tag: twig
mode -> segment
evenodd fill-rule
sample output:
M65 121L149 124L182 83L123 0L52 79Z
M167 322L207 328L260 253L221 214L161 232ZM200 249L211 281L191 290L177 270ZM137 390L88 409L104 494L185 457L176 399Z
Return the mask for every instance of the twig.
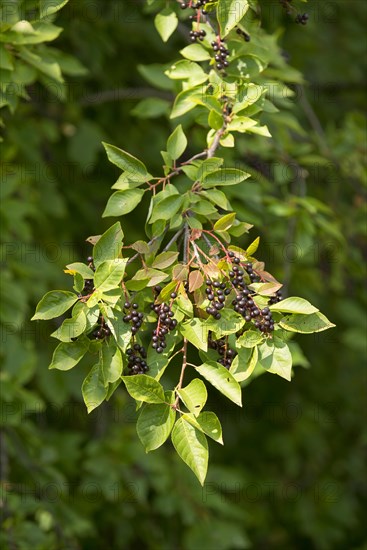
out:
M184 237L183 257L183 260L186 265L188 261L189 249L189 243L190 233L188 225L187 226L187 222L184 227L184 232L185 230Z
M188 339L184 338L182 351L183 355L182 365L181 370L180 376L178 384L176 388L176 391L181 389L183 383L184 375L187 364L187 340ZM172 407L177 410L179 401L179 396L177 395L175 402Z
M168 251L169 249L176 240L180 237L184 230L184 227L177 231L168 243L163 249L163 252Z
M218 130L217 131L214 137L213 143L212 144L207 151L207 158L212 158L214 155L220 143L220 140L226 129L227 125L224 121L222 128Z

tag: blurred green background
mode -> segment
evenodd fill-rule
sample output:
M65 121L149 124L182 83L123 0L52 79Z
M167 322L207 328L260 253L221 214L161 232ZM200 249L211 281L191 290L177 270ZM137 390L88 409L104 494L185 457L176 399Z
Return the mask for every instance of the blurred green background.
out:
M236 150L225 152L235 161L252 167L254 178L240 193L231 191L231 199L243 221L255 224L250 240L261 234L262 243L258 255L286 286L289 295L301 295L319 307L337 327L324 333L296 338L302 349L292 383L270 376L260 377L244 388L244 407L240 411L212 391L209 404L222 420L225 448L210 445L211 461L206 484L202 489L188 468L178 459L169 444L146 456L135 432L135 408L120 387L111 401L87 416L79 388L89 366L85 364L67 373L46 370L55 344L48 336L55 328L54 323L29 323L35 305L46 290L69 287L71 281L62 271L67 262L82 261L89 253L86 237L104 232L111 222L100 217L118 172L106 160L100 141L113 143L143 159L149 168L159 173L161 152L172 125L166 114L172 93L163 84L158 90L143 78L142 65L170 63L188 41L182 28L164 45L140 1L101 1L76 0L60 11L56 23L65 30L52 45L77 58L86 69L83 75L68 73L64 99L38 83L29 87L30 102L22 102L14 114L4 113L6 129L1 147L2 289L2 375L1 436L2 546L10 550L95 550L99 549L200 550L270 549L363 550L367 539L365 512L367 508L366 455L366 301L364 253L366 249L366 167L365 100L366 6L362 0L319 2L310 1L306 9L311 16L307 27L296 26L275 1L261 1L263 25L269 33L276 33L285 58L305 76L306 85L298 88L289 108L299 123L268 123L275 140L256 137L240 140ZM144 215L135 213L122 220L128 242L141 238ZM162 107L148 119L141 116L140 99L160 97ZM202 149L202 131L191 127L192 154Z

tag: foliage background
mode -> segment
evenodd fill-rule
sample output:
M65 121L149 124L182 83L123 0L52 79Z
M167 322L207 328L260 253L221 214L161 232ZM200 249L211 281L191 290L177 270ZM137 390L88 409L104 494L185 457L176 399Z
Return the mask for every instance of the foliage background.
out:
M185 32L178 32L163 45L140 2L77 0L60 11L56 23L65 30L53 45L77 58L89 70L82 76L68 76L64 102L36 83L29 88L30 101L21 103L13 116L6 114L1 173L2 199L2 384L1 475L4 548L48 550L115 548L232 550L249 547L266 548L363 549L367 536L363 514L366 503L366 467L362 457L365 449L366 376L363 361L366 349L366 292L364 287L365 215L366 206L364 94L365 8L363 1L309 2L310 23L303 29L293 23L275 1L263 2L263 21L267 31L278 33L281 46L293 66L303 73L307 84L298 91L291 107L300 124L291 133L284 124L272 129L276 140L256 139L241 142L235 157L264 176L231 198L243 220L255 224L263 239L259 255L280 280L285 280L289 293L311 299L338 328L299 339L306 359L291 384L276 377L260 377L244 389L244 409L239 411L212 392L210 399L223 424L225 448L210 447L212 459L206 485L202 490L191 473L177 458L168 445L146 456L135 433L135 413L122 388L111 401L87 416L79 389L89 365L64 373L46 370L54 346L48 336L54 325L28 322L40 295L52 288L65 288L69 280L62 270L66 263L83 259L89 252L85 237L103 232L111 222L100 218L116 174L105 158L100 141L112 142L144 159L147 165L157 170L171 124L165 115L150 119L142 118L135 108L142 96L170 98L169 90L156 91L140 74L137 65L171 62L186 43ZM125 235L134 240L141 238L141 223L134 214L125 218ZM193 129L190 137L194 153L201 144L201 134ZM300 173L305 186L302 207L298 206Z

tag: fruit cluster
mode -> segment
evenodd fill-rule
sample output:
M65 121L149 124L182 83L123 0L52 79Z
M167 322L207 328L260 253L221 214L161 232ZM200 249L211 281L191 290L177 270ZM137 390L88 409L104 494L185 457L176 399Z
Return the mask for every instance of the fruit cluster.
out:
M216 66L219 71L222 71L229 66L229 62L227 59L230 54L230 52L227 48L223 41L218 36L218 39L211 42L211 45L215 54L214 58L216 62Z
M146 362L147 354L145 348L139 344L135 343L132 348L127 349L126 353L128 357L128 363L129 375L144 374L150 370Z
M281 301L282 299L282 291L280 290L278 290L275 295L276 296L271 297L268 303L269 303L269 305L277 303Z
M220 310L224 307L226 297L231 291L227 286L225 282L211 281L209 278L206 282L206 291L207 297L211 305L206 308L206 312L213 317L218 320L221 318Z
M207 35L206 34L205 30L195 30L197 31L191 30L189 34L190 34L190 38L191 42L197 42L198 38L201 41L205 39L203 38Z
M131 323L131 331L134 336L137 333L141 326L142 325L144 316L143 313L138 311L139 306L135 303L131 304L130 302L125 302L124 307L124 312L125 314L122 320L126 323Z
M309 17L310 16L306 13L302 13L304 14L297 14L296 19L295 17L295 22L298 24L306 25L308 21Z
M156 351L158 353L162 353L167 344L166 343L166 335L177 327L177 320L173 318L175 313L171 310L172 302L177 296L177 292L172 292L170 296L172 300L170 304L165 303L157 304L153 302L151 305L151 309L157 314L158 322L156 329L153 330L152 339L152 346ZM162 287L157 286L153 288L157 296L160 292Z
M101 340L111 335L111 331L105 322L105 321L102 315L100 315L98 319L97 326L94 330L91 335L91 339Z
M222 364L225 368L229 369L232 363L234 358L237 354L235 350L228 348L228 339L224 337L217 340L213 340L211 332L209 332L208 339L208 346L209 348L217 351L219 355L218 363Z
M84 287L81 295L84 296L88 295L92 293L94 289L94 283L93 279L85 279L84 283ZM88 255L87 259L88 267L89 267L94 271L95 271L95 267L93 261L93 257Z
M196 2L192 1L194 0L188 0L190 1L181 2L180 6L182 10L183 9L191 8L196 10L200 10L202 14L206 15L205 6L208 1L209 0L196 0Z

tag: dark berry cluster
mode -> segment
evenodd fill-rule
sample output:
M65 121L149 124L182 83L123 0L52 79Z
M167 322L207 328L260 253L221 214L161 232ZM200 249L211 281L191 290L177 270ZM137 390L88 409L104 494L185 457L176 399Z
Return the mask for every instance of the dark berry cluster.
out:
M257 329L264 333L271 333L274 329L274 323L270 309L266 307L260 310L253 299L253 295L250 294L249 290L245 289L237 294L237 297L232 302L235 311L242 315L246 322L252 322Z
M237 354L235 350L228 348L228 343L227 338L223 337L217 340L213 340L210 332L208 338L208 348L218 351L219 356L218 362L228 369L229 369L232 363L234 358Z
M128 357L128 361L129 375L145 374L149 369L149 368L146 362L147 354L145 348L139 344L135 343L132 348L127 349L126 353Z
M209 279L206 282L206 292L208 300L211 304L206 308L206 312L213 317L218 320L221 318L220 310L224 307L226 297L231 291L227 286L225 282L214 281L214 282Z
M111 335L111 331L105 322L105 321L102 315L100 315L98 321L97 326L94 330L91 335L91 339L101 340Z
M191 42L197 42L198 38L200 41L204 40L205 35L206 37L206 32L203 30L195 30L197 31L191 30L189 34L190 34L190 38Z
M278 290L275 296L271 297L268 303L269 303L269 305L277 303L281 301L282 299L282 294L281 290Z
M219 71L223 70L229 66L229 62L227 59L230 54L230 52L225 45L223 41L219 38L211 43L212 47L214 52L215 52L215 56L216 66Z
M306 25L308 21L309 17L310 16L306 13L302 13L304 14L297 14L296 19L295 17L295 22L298 24Z
M123 321L127 323L131 323L131 331L134 336L137 333L141 326L142 325L144 316L143 313L138 311L138 304L134 303L132 304L129 302L125 302L124 307L124 314Z
M206 15L206 10L204 9L206 4L209 0L196 0L196 3L192 0L190 1L186 1L181 3L180 5L181 9L185 9L190 8L197 10L200 10L203 15Z
M85 279L84 283L84 287L82 291L82 296L89 295L93 292L94 288L94 283L93 279ZM95 271L95 267L93 262L93 258L92 256L88 256L87 261L89 267L94 271Z
M158 323L156 329L154 329L152 337L152 345L153 349L155 349L157 353L162 353L166 345L166 336L169 332L174 330L177 325L177 320L173 318L175 313L171 310L172 302L168 305L167 303L158 304L154 303L151 304L151 309L157 314L158 318ZM177 293L172 291L171 296L172 301L177 297ZM159 291L160 293L160 287L158 287ZM155 291L157 288L155 286Z
M239 28L237 28L236 31L237 34L243 37L246 42L249 42L251 39L250 35L244 31Z

